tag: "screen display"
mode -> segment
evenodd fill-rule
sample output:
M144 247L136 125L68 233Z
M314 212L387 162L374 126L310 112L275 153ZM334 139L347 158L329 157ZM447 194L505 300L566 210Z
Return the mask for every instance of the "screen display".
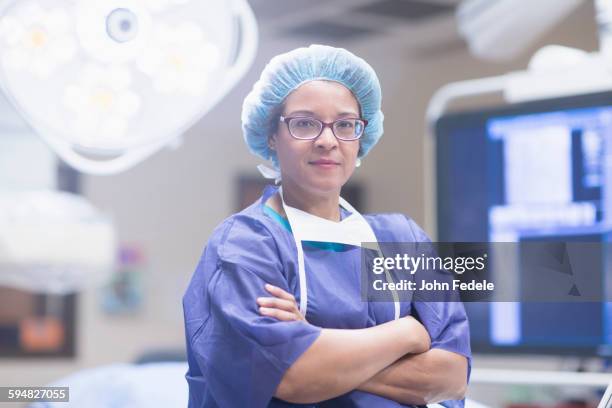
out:
M602 289L612 285L612 271L606 271L605 249L612 238L612 93L599 94L534 102L484 111L450 114L437 121L436 132L437 220L439 241L480 242L584 241L601 243L601 271L593 271L593 279L602 279ZM562 354L612 355L612 302L575 303L528 302L466 303L466 307L470 318L473 349L477 352L528 352ZM515 279L528 284L530 278L517 269Z

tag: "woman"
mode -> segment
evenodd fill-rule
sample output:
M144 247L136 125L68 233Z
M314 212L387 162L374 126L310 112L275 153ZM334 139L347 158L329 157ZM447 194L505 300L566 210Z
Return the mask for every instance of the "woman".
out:
M382 135L381 89L375 73L366 62L343 49L314 45L277 56L268 65L244 102L242 118L245 139L251 150L265 159L271 159L282 181L282 188L268 187L259 201L224 221L212 234L184 298L185 319L189 367L190 407L401 407L445 400L445 406L461 406L469 371L470 355L467 320L461 303L391 302L370 303L360 300L360 242L427 242L425 233L410 219L397 213L362 216L338 195L358 164Z

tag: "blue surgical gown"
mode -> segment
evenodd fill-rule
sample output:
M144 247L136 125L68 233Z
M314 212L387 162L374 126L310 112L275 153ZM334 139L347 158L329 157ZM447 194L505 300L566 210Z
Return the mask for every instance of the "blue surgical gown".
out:
M356 390L333 399L312 405L291 404L274 398L275 391L285 372L316 339L322 328L359 329L384 323L394 318L394 302L369 303L361 301L361 251L358 246L303 243L307 278L308 302L306 319L310 324L298 321L286 322L259 315L256 299L261 296L271 296L264 288L265 283L273 284L293 294L299 303L300 292L295 244L289 226L274 216L264 202L278 189L268 186L260 200L241 212L231 216L215 229L203 252L183 300L189 369L186 376L189 386L189 408L299 407L386 408L405 406L392 400ZM455 302L401 302L401 316L412 314L424 324L432 339L432 348L438 348L461 354L471 360L467 319L462 304ZM427 242L427 236L411 219L399 214L365 215L379 242ZM463 401L448 401L443 404L449 407L463 407Z

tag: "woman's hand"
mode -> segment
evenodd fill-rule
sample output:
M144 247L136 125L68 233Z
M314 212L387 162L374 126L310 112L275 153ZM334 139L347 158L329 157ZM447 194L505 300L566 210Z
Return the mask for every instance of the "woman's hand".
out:
M300 312L294 296L280 288L266 283L265 289L275 297L260 297L256 299L259 306L259 311L262 315L276 318L282 321L307 321Z

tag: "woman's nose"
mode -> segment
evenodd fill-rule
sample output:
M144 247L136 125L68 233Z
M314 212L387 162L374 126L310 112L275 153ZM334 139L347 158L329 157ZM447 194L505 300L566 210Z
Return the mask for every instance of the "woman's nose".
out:
M322 132L320 136L315 140L315 146L320 148L331 149L337 147L338 143L337 139L333 133L331 127L325 127Z

